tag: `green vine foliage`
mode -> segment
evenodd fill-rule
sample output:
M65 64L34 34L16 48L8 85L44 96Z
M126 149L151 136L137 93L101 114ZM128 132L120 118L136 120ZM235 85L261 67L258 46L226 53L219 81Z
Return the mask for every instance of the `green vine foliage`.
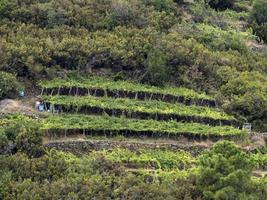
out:
M205 107L192 105L193 106L187 106L183 104L174 104L153 100L149 101L145 101L123 98L115 98L117 99L107 97L103 97L85 96L81 97L67 96L42 96L42 101L50 103L53 105L63 105L69 107L73 106L76 108L81 108L84 106L96 107L104 109L119 110L133 112L137 112L165 114L176 114L182 116L192 116L205 117L214 119L229 120L233 120L235 119L231 116L214 108Z
M2 130L12 130L8 132L14 133L14 126L21 124L35 124L42 130L51 130L53 133L53 130L62 130L64 133L64 130L93 130L91 131L105 130L113 132L116 136L116 131L135 131L139 132L146 131L157 133L163 134L162 136L168 137L168 135L178 136L182 133L193 135L216 136L220 137L221 136L243 137L247 134L241 130L235 128L230 126L212 126L196 123L185 123L173 121L140 120L136 119L132 119L121 117L100 116L75 114L68 115L64 114L65 115L49 115L45 118L37 120L32 119L21 115L15 116L9 116L8 118L0 120L0 124L2 124ZM11 136L8 136L9 140L15 141L17 134Z
M56 116L51 116L41 121L41 125L42 129L47 130L62 130L64 133L64 130L108 130L113 132L126 130L133 131L142 132L149 131L157 133L163 133L167 138L169 134L174 136L178 136L182 133L186 133L201 136L225 136L242 137L246 134L241 130L237 129L230 126L217 126L213 127L206 125L195 123L180 123L173 121L166 121L144 120L131 119L120 117L121 118L114 117L102 116L80 115L60 115Z
M211 96L209 96L204 93L199 93L194 91L187 88L179 87L168 86L162 87L157 87L145 84L141 84L136 82L127 80L127 81L120 80L114 81L105 77L92 76L88 78L79 77L79 79L67 78L69 79L54 79L47 81L40 81L39 86L46 89L53 88L57 89L58 88L77 88L98 89L118 91L135 92L144 92L152 94L161 94L168 95L181 96L187 98L197 99L214 100Z

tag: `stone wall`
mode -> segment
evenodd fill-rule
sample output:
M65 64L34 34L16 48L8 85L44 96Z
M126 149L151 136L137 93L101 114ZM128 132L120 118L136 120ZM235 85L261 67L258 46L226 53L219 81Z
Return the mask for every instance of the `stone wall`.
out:
M105 150L109 150L115 148L127 148L133 151L137 151L141 149L166 149L174 151L181 150L183 150L189 152L194 155L198 155L206 149L207 149L207 147L198 145L192 145L179 143L175 144L165 143L139 143L135 142L119 141L109 141L107 140L95 141L90 140L80 141L75 141L53 142L51 142L43 145L49 149L53 148L59 150L65 151L73 153L77 155L89 152L96 150L97 151L107 149Z

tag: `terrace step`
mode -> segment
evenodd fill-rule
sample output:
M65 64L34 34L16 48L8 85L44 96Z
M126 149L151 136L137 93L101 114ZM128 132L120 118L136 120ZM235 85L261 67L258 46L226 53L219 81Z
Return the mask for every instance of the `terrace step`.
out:
M135 137L146 137L157 138L178 139L182 136L192 140L203 140L210 139L214 140L225 139L237 139L245 136L245 132L230 126L219 126L215 127L197 123L181 123L174 121L167 121L145 120L132 119L121 117L98 116L88 115L52 115L47 118L41 120L40 124L42 129L46 131L47 136L61 136L78 135L101 136L105 136L112 137L116 136Z
M110 116L124 116L130 118L144 119L165 120L173 120L185 122L194 122L212 125L213 126L224 125L228 125L239 126L238 122L232 117L216 109L198 106L186 106L182 104L174 104L163 102L152 100L154 101L146 101L136 100L124 98L115 99L107 97L96 97L92 96L82 97L60 96L43 96L42 100L45 104L45 108L52 108L60 112L67 113L71 113L90 114L88 115L95 114L100 115L104 114L108 114Z
M137 83L130 81L114 81L107 78L95 77L89 77L91 78L69 79L56 79L48 81L42 82L39 85L42 89L41 95L58 95L81 96L93 95L96 96L101 97L105 96L115 98L127 98L143 100L158 100L173 103L183 103L187 105L191 105L193 104L201 106L216 107L216 103L214 99L210 97L205 94L201 94L194 91L190 89L179 87L170 87L170 86L163 88L147 85Z
M107 89L106 90L102 89L82 88L83 87L70 88L64 87L62 88L43 88L41 95L48 95L53 96L57 95L78 96L93 96L100 97L121 98L125 98L143 100L156 100L165 102L170 103L181 103L187 105L193 105L211 107L216 107L216 103L215 100L203 99L196 99L188 97L171 95L171 94L150 93L146 92L140 92L126 91L120 90L116 91Z

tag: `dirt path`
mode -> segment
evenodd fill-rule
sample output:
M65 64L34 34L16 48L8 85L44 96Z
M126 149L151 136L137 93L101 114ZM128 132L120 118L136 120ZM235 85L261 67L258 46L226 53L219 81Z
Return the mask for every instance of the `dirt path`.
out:
M30 101L23 102L22 100L16 100L7 99L0 101L0 114L10 114L21 113L28 116L38 116L39 114L34 108L34 102L32 106L32 102ZM32 101L35 102L35 100Z

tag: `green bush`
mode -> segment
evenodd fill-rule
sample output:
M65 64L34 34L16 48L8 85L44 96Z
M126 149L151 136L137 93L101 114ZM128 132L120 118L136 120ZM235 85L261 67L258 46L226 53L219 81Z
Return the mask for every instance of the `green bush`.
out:
M222 85L220 91L221 95L218 99L223 101L223 106L227 112L233 114L240 119L244 118L250 122L254 123L253 128L254 130L258 130L265 131L267 130L265 124L266 124L267 94L266 92L267 90L266 84L261 84L267 81L265 76L257 72L244 72L240 74L237 73L232 70L228 72L230 73L226 84ZM228 76L225 73L224 71L224 77Z
M252 27L254 32L260 39L266 43L267 43L267 22L265 23L260 25L256 24L253 24Z
M8 190L8 185L12 179L11 175L13 174L9 171L5 171L1 169L0 170L0 199L5 199L5 198L7 195L9 191Z
M43 154L42 139L42 133L39 128L37 124L21 124L20 129L19 127L19 132L17 136L15 142L17 150L23 152L30 156L37 157L41 156Z
M0 99L7 98L12 98L16 96L18 92L19 88L19 84L15 76L14 75L9 73L3 72L0 71Z
M169 13L175 6L174 2L172 1L174 0L148 0L147 3L148 5L152 5L156 8L155 9L161 12L163 11Z
M8 144L8 139L5 133L4 129L0 129L0 149L4 149Z
M47 26L50 28L52 28L56 26L64 25L67 21L67 12L63 9L62 8L54 9L50 7L48 10L47 15Z
M256 22L259 25L263 25L261 24L267 23L267 1L265 0L256 0L253 6L253 8L251 12L251 20Z
M213 8L217 10L224 10L233 8L235 1L236 0L207 0L208 4Z
M15 7L16 5L14 1L12 0L1 0L0 3L0 18L8 17L10 13Z
M260 199L260 193L258 194L254 191L255 184L252 182L250 174L252 171L254 165L252 159L251 161L250 156L237 147L233 142L226 141L222 141L215 144L211 150L203 154L200 158L200 165L199 172L197 180L198 185L203 192L204 196L208 199L216 199L214 200L224 199L235 200L240 199L245 199L244 196L248 199Z
M164 86L168 78L168 72L167 59L165 54L160 50L156 49L149 54L148 59L148 66L147 68L149 76L150 83L154 85L160 86Z
M256 0L253 6L253 8L250 15L251 27L252 27L254 32L259 38L265 42L267 42L267 1L263 0Z
M252 35L252 33L244 32L241 33L237 31L233 30L228 30L226 31L216 27L211 26L204 24L200 24L196 27L198 28L200 32L196 37L198 41L204 44L210 48L216 50L222 50L220 51L227 50L236 50L240 52L246 52L247 48L244 41Z

